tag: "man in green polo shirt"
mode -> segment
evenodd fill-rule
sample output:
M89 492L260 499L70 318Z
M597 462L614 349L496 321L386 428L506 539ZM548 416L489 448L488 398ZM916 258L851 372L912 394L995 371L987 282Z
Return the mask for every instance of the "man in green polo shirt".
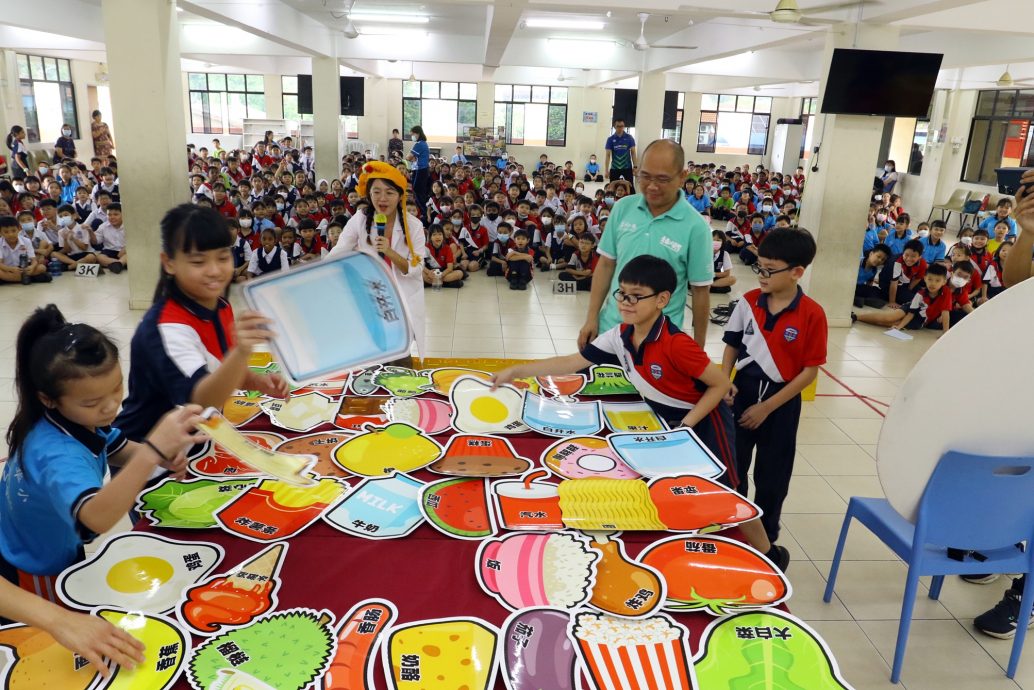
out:
M684 181L684 153L680 146L669 140L653 141L644 152L638 174L639 194L624 197L614 206L598 248L599 260L593 276L587 319L579 334L579 348L601 333L621 322L613 295L618 286L617 277L626 263L637 256L647 254L666 259L675 270L678 281L676 289L664 312L676 326L682 329L687 290L692 289L693 337L702 348L705 342L710 306L709 287L713 281L713 251L710 225L700 214L682 199L681 188Z

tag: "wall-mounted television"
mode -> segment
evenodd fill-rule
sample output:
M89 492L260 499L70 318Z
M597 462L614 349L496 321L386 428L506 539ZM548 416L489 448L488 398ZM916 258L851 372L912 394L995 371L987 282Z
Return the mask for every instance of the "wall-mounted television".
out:
M364 78L340 76L339 83L341 106L340 115L347 115L360 116L364 115ZM303 114L312 114L313 109L312 100L312 75L297 75L298 83L298 113Z
M831 114L869 115L919 118L927 115L943 57L943 54L851 49L834 49L821 108L822 113Z

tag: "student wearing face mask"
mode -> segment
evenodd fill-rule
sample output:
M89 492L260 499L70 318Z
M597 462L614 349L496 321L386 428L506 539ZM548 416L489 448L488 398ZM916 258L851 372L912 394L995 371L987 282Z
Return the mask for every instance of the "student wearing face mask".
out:
M62 126L60 136L56 141L52 160L54 164L62 162L64 159L73 160L77 157L75 143L72 137L72 127L66 124Z
M412 174L411 180L418 208L426 208L430 190L429 149L426 136L420 125L414 125L410 131L410 137L413 144L410 152L406 158L410 161Z
M726 239L725 233L720 230L712 230L714 257L714 281L711 286L710 293L715 294L726 294L731 292L731 288L737 281L736 277L731 274L733 266L730 253L725 249Z
M898 174L896 171L896 165L894 160L886 160L883 173L880 178L883 184L882 192L886 194L892 193L898 181Z
M585 167L585 172L583 180L587 182L592 181L599 182L603 182L604 178L595 155L591 155L588 162Z

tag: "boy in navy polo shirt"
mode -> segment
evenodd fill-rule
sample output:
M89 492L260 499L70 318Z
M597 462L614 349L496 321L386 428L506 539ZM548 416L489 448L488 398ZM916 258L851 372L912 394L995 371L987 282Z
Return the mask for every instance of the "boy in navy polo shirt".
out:
M770 541L778 539L781 508L788 492L796 450L796 438L801 412L801 392L815 380L820 366L826 362L827 322L822 306L804 294L798 283L817 252L811 233L803 229L776 228L769 232L760 246L758 262L752 268L759 277L760 288L747 292L737 304L726 327L722 370L731 377L734 365L737 371L732 391L733 412L739 426L736 432L737 473L740 494L747 495L748 475L756 448L755 481L755 502L763 512L761 519Z
M672 324L664 312L677 283L675 271L667 261L651 255L640 255L628 262L619 275L619 288L614 294L622 322L598 336L579 353L514 366L494 374L493 385L499 385L524 377L569 374L588 368L592 364L609 364L622 367L625 375L650 407L670 428L689 427L727 468L720 480L734 489L738 481L733 445L735 432L731 410L723 399L731 388L729 379L691 337ZM760 519L739 525L747 541L785 572L790 555L784 547L773 544L766 535Z

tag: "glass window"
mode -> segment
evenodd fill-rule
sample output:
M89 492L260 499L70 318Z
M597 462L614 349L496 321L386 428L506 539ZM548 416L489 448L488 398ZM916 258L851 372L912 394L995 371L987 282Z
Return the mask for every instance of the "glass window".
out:
M771 98L762 97L703 94L702 102L717 107L717 110L701 110L698 132L697 152L705 153L762 155L766 153L770 121ZM666 130L668 138L674 138L676 131ZM681 110L676 115L681 130ZM807 105L802 103L802 110Z
M245 85L245 80L244 75L237 75L231 74L226 76L226 83L228 91L242 92L246 90Z
M772 97L757 97L755 99L754 112L759 113L771 113Z
M496 128L504 128L507 143L515 145L566 146L568 91L566 87L552 87L537 85L496 85L495 91L494 124ZM500 97L511 95L512 100Z
M677 109L684 109L685 101L685 92L679 91L677 99Z
M458 98L458 84L454 82L441 82L440 89L440 99L450 99L454 100Z
M259 92L264 93L265 89L264 84L264 75L246 75L246 91L251 92Z
M29 60L31 71L31 78L35 80L43 80L45 77L43 66L43 58L39 56L30 55Z
M191 129L192 133L220 134L224 133L239 134L243 133L243 120L247 118L266 118L266 109L263 77L257 74L253 80L241 74L189 73L188 78ZM295 119L288 116L289 112L297 118L297 77L283 76L281 81L283 94L283 107L285 119ZM288 93L288 87L294 88L292 92ZM257 88L251 89L249 85Z
M996 91L990 90L992 91L981 91L978 97L976 111L975 115L982 116L991 116L994 111L994 104L996 95Z
M439 83L437 82L425 81L421 83L421 97L424 98L437 99L439 96Z
M421 100L417 98L415 99L407 98L403 100L403 131L408 133L412 127L421 124L422 116Z
M733 95L719 95L719 103L718 110L730 112L735 111L737 97Z
M549 105L547 116L546 146L566 146L566 133L567 105Z
M358 124L358 116L340 116L345 130L347 139L359 139Z
M72 128L72 138L79 138L80 133L76 107L74 85L71 80L70 64L67 60L31 55L16 54L23 112L26 124L27 141L31 143L56 141L61 135L62 126L67 125Z
M208 74L208 86L210 91L226 91L226 82L225 75L221 74Z
M532 86L532 101L538 103L549 103L549 87L545 86Z
M437 143L448 143L464 141L469 128L477 126L476 84L451 82L421 82L404 82L403 93L403 129L407 132L415 125L421 125L429 141ZM475 98L461 98L463 94L469 95L473 94ZM434 94L433 98L426 95Z
M477 108L476 101L459 101L457 109L457 141L463 141L467 140L469 128L476 127L476 120Z
M715 94L702 94L701 101L701 110L706 111L718 111L719 96Z
M31 78L28 59L27 55L17 54L17 61L19 78L23 79L27 79Z
M188 86L190 90L207 90L207 76L204 74L190 73L188 76Z
M406 97L420 98L420 81L413 81L407 81L403 82L403 96Z
M1029 118L1034 118L1034 91L1029 90L1025 91L1019 91L1016 99L1015 110L1015 116Z
M459 96L461 100L467 100L476 101L477 97L477 83L461 83L459 86Z
M551 87L550 92L550 102L556 104L568 104L568 87Z
M495 87L495 101L512 101L512 85L497 85Z
M297 88L298 80L296 76L290 75L281 75L282 95L282 108L283 118L287 120L302 121L311 121L313 117L312 114L302 114L298 112L298 103ZM255 115L255 117L264 117L264 115Z
M529 102L531 95L531 87L526 85L513 85L513 100L516 102Z
M282 88L282 92L285 93L297 94L298 90L298 80L296 76L286 75L281 76Z
M1017 92L1012 90L1003 90L998 92L995 108L995 115L1006 116L1013 115Z
M69 61L64 59L58 59L58 68L59 80L65 82L71 82L72 80Z
M737 96L736 112L742 112L749 113L754 111L754 98L749 96Z
M58 72L56 59L47 57L44 60L44 65L45 79L51 81L58 81Z
M1032 163L1032 146L1034 142L1034 118L1031 113L1034 106L1034 92L1014 90L983 90L978 96L976 112L972 122L961 181L994 186L996 182L995 168L1006 167L1030 167Z

